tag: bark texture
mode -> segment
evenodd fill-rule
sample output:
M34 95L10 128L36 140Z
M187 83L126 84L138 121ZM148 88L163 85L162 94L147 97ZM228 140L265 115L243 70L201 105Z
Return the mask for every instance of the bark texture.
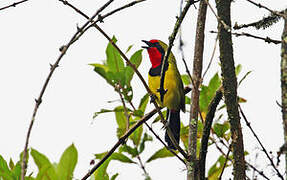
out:
M223 93L227 110L229 122L230 122L231 135L232 139L232 148L234 159L233 174L235 180L242 180L246 178L245 169L243 138L238 107L237 88L237 79L235 74L235 70L233 54L233 50L231 34L230 30L223 26L221 22L219 22L218 25L219 38L220 56L222 75L222 81L224 93ZM216 0L216 5L219 17L227 26L231 27L230 8L231 0Z
M189 128L189 145L188 152L190 156L190 160L187 164L187 179L190 180L197 179L196 175L198 175L197 171L198 169L196 153L197 149L197 126L199 107L199 87L201 82L202 66L204 46L204 35L206 16L207 5L204 1L200 1L200 3L198 13L196 33L195 44L194 54L193 69L193 73L192 77L193 81L193 86L191 98L190 117Z
M285 18L284 29L282 35L281 57L281 87L282 95L281 93L282 107L282 114L284 133L284 141L285 147L287 144L287 21ZM287 171L287 151L285 151L285 171ZM287 14L287 11L285 11L285 14ZM287 174L286 177L287 179Z

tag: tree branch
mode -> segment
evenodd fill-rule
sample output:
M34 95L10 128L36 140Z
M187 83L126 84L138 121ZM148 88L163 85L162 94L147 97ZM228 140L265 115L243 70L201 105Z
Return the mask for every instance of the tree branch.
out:
M266 149L263 145L262 143L253 129L247 119L240 105L238 105L240 112L247 126L251 131L253 135L259 144L262 149L262 150L267 157L271 164L271 165L276 172L278 177L282 179L282 180L284 179L282 175L276 167L272 159L269 155Z
M281 99L282 107L281 105L282 117L284 134L284 144L287 144L287 39L287 19L285 19L284 22L284 27L282 35L281 52ZM284 152L285 156L285 173L287 169L287 155L286 151ZM284 12L286 16L287 14L287 10L285 10ZM286 177L287 179L287 174Z
M208 146L208 142L211 128L212 128L212 124L216 110L217 107L222 98L223 94L222 93L222 88L220 87L221 88L217 90L215 95L208 107L208 111L206 117L203 131L202 135L200 152L199 159L199 173L200 179L205 179L205 168L206 158Z
M197 159L196 155L197 149L197 134L198 124L199 102L199 98L200 94L199 89L201 82L202 67L203 61L204 44L205 28L207 5L205 1L200 1L198 13L196 30L195 43L194 51L193 70L192 81L193 79L193 86L191 96L191 101L189 122L188 143L188 151L190 156L190 160L187 164L187 180L198 179L199 178Z
M23 1L15 2L14 3L4 7L0 8L0 11L11 7L16 7L17 5L25 2L29 0L21 0Z
M228 160L229 154L231 150L231 145L230 143L227 154L226 155L227 159L226 157L225 160L222 170L218 179L221 180L222 178L222 176L223 174Z
M278 22L282 17L275 14L270 13L272 14L266 17L264 17L260 20L252 23L246 24L244 24L238 25L236 22L233 28L236 30L243 29L241 28L255 27L257 29L261 29L261 28L265 29L270 26ZM280 11L280 13L284 13L284 11Z
M112 2L114 1L112 0L110 0L106 3L100 8L97 11L81 28L79 28L68 43L68 44L64 46L65 47L61 50L61 54L53 65L51 65L50 71L47 78L46 79L38 97L35 101L36 101L32 116L28 130L26 138L24 150L23 154L23 158L21 164L21 180L24 180L26 171L27 164L26 159L27 161L27 152L29 140L32 129L38 109L42 101L42 98L45 92L49 82L56 68L57 68L60 61L66 52L67 50L74 41L74 37L75 39L78 35L82 35L83 34L82 30L86 27L87 27L90 22L103 10Z
M214 57L216 50L218 39L218 35L217 33L216 39L214 45L214 46L210 60L207 67L206 68L203 74L202 78L203 80L208 71L214 58Z
M251 0L245 0L251 3L259 8L261 8L265 9L273 14L283 17L285 19L287 19L287 18L286 14L276 11L272 10L265 6L259 3L256 3Z
M234 162L233 171L234 179L239 180L246 178L245 167L243 137L241 128L240 119L238 108L237 87L237 81L235 72L232 41L231 32L225 29L221 23L218 23L220 55L221 66L222 76L223 93L225 101L230 126L232 142L232 147L234 158ZM230 11L231 1L227 0L216 0L216 4L218 15L230 28L231 22Z
M237 36L235 37L246 36L244 37L249 37L262 40L268 43L271 43L278 44L282 43L282 41L276 40L274 40L268 37L265 38L258 36L253 35L248 33L242 32L240 33L232 33L230 34ZM219 33L215 31L214 31L210 31L210 33Z

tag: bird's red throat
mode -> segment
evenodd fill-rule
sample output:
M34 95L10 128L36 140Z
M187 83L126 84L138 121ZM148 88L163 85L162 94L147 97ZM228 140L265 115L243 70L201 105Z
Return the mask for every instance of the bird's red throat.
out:
M154 68L158 67L161 63L162 55L156 47L150 47L149 49L148 47L148 52L152 66L152 68Z

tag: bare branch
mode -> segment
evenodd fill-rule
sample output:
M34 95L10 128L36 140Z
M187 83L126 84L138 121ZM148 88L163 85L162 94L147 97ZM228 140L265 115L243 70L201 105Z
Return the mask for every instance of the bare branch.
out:
M269 155L266 149L263 145L262 143L253 129L247 119L240 105L238 105L240 112L247 126L251 131L253 135L259 144L262 149L264 153L267 157L271 164L271 165L276 172L278 177L282 179L282 180L284 179L282 175L276 167L272 159Z
M178 156L176 152L169 148L168 147L164 141L157 135L149 125L145 122L145 124L148 128L153 134L166 148L167 149L181 161L185 164L185 162L182 158Z
M202 78L202 82L209 69L213 60L216 50L218 39L218 35L217 33L216 39L214 45L214 46L210 60L208 65L206 69L203 74Z
M212 142L213 142L220 153L227 159L232 163L233 163L232 159L227 156L224 152L219 146L217 142L212 138L210 138ZM264 172L259 170L251 164L246 161L245 160L246 165L253 169L255 171L264 178L268 180L271 180L263 173ZM230 145L228 147L226 144L222 143L224 147L226 147L228 150Z
M250 0L245 0L251 3L259 8L262 8L267 10L273 14L275 14L284 18L285 19L287 19L286 15L284 13L272 10L269 8L259 3L255 3L254 1Z
M208 0L205 0L205 1L211 10L214 15L217 19L219 23L221 23L226 31L230 31L231 29L231 27L226 24L216 13L210 4Z
M224 164L222 170L218 179L221 180L222 178L222 176L223 174L228 160L229 154L231 151L231 145L233 144L230 144L228 150L228 152L227 152Z
M19 4L23 3L29 0L21 0L23 1L16 2L7 6L0 8L0 11L8 8L15 7Z
M230 34L237 36L235 37L246 36L244 37L249 37L262 40L268 43L281 44L282 42L283 41L275 40L274 40L268 37L265 38L253 35L248 33L242 32L240 33L232 33ZM210 33L219 33L215 31L214 31L210 31Z
M240 117L238 109L237 88L237 81L235 71L233 52L232 39L230 30L226 30L222 24L218 22L218 29L220 57L222 76L223 82L222 80L223 93L225 101L230 127L232 142L232 149L234 157L234 161L233 172L234 179L246 179L246 172L244 151L243 138L240 120ZM221 1L216 1L217 12L219 17L229 26L231 25L231 12L230 14L231 1L223 1L219 0Z
M198 116L200 111L199 104L199 98L200 94L199 89L201 83L201 79L203 59L204 46L205 32L205 27L207 8L207 3L204 1L200 1L197 19L196 32L195 38L194 53L193 65L192 82L193 86L192 87L191 99L190 110L189 124L188 141L188 150L190 157L190 159L187 165L187 180L198 179L201 172L198 172L199 168L197 157L197 142Z

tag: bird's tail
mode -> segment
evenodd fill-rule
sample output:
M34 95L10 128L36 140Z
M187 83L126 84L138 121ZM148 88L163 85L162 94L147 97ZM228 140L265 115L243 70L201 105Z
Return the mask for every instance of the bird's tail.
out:
M180 134L180 110L169 110L168 108L167 113L167 118L168 122L167 127L169 127L177 143L179 144ZM167 129L165 135L165 140L167 143L169 148L176 150L176 148L173 144L169 136L168 137Z

